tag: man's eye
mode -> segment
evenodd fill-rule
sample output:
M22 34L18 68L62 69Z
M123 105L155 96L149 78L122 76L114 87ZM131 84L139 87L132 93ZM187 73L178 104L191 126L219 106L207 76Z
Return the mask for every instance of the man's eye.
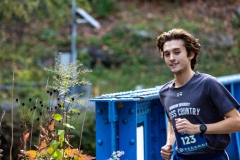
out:
M169 57L171 55L168 53L164 55L166 56L164 57Z

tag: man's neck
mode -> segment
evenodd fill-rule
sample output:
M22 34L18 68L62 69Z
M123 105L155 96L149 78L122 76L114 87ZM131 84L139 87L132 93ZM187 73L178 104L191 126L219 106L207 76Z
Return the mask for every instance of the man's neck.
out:
M174 88L178 88L186 84L192 77L195 73L193 70L188 71L190 72L184 72L183 74L179 73L181 74L174 74L175 83L174 84Z

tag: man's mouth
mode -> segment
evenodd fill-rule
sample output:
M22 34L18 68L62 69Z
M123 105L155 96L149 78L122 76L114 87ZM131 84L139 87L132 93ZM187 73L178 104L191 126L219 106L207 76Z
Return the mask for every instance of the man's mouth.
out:
M179 64L177 63L173 63L169 65L172 67L174 67Z

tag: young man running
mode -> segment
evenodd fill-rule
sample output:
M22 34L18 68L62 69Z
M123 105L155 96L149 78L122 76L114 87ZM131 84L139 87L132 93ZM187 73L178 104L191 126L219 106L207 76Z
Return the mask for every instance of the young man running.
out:
M166 110L168 118L168 127L166 144L162 147L160 152L163 159L167 160L171 159L173 151L172 147L175 141L177 153L172 159L176 160L229 160L228 156L225 150L230 142L230 133L236 132L240 131L240 116L238 110L239 104L222 84L218 82L216 78L210 75L194 71L194 68L197 62L197 57L200 51L201 46L196 38L195 38L189 33L182 29L173 29L160 35L157 39L157 46L166 64L174 75L174 79L166 84L161 88L159 93L161 102Z

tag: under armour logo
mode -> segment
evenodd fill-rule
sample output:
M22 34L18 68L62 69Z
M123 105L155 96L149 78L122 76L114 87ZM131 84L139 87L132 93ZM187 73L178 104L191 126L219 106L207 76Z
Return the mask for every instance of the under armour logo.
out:
M180 93L177 93L177 97L178 97L182 96L182 92L178 92Z

